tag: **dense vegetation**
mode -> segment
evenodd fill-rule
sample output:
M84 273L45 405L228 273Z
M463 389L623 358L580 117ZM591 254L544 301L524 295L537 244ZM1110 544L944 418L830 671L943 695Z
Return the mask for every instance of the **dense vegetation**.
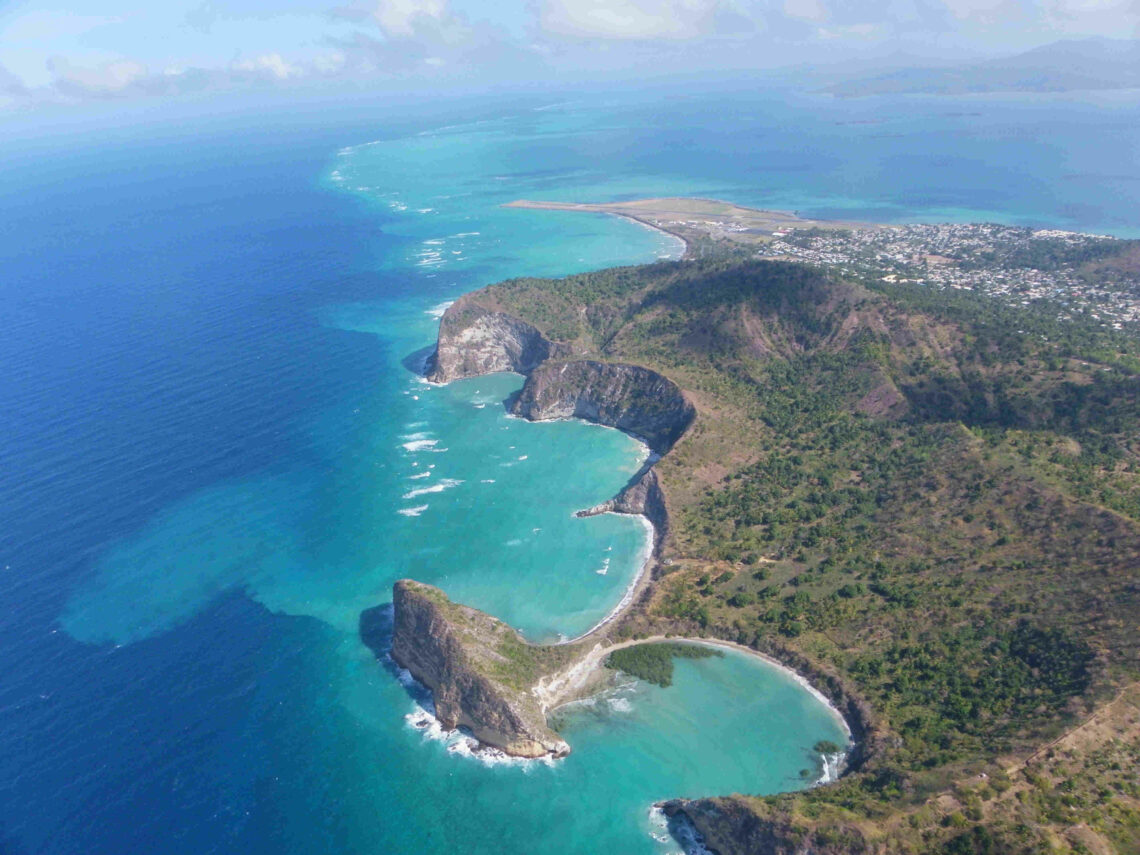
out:
M629 675L663 687L672 686L673 662L674 658L698 659L723 656L721 652L712 647L705 645L670 642L658 642L630 646L614 651L605 660L606 667L624 672Z
M1041 851L1042 834L1024 832L1025 801L965 812L953 821L929 806L963 780L998 771L1081 721L1140 674L1136 616L1140 611L1140 347L1136 339L1082 317L1063 321L1047 302L1019 308L970 292L940 292L908 283L850 282L804 266L726 258L611 270L560 280L516 280L479 292L479 302L528 319L547 334L593 357L639 363L667 374L687 391L700 413L693 429L657 467L669 497L673 528L653 598L622 625L625 634L695 633L725 638L806 662L868 701L875 714L867 740L874 749L861 770L837 785L756 805L758 813L778 809L819 827L875 819L876 828L895 828L883 851ZM1140 805L1130 796L1089 782L1074 782L1112 804L1117 829L1140 826ZM1059 851L1082 851L1079 836L1058 818L1048 844ZM1041 246L1023 263L1050 264L1050 247ZM1115 751L1122 757L1138 748L1126 738Z

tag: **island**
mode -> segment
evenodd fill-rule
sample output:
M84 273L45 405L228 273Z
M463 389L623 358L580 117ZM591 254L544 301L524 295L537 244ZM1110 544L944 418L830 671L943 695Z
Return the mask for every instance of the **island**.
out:
M854 737L845 775L833 784L773 797L730 796L666 802L667 813L688 819L720 855L753 853L1136 851L1140 796L1133 772L1140 761L1140 343L1126 320L1111 323L1053 293L1028 301L986 288L957 288L884 271L899 260L823 263L762 257L766 246L718 240L683 260L551 279L517 278L464 296L445 312L428 376L436 382L511 370L527 377L512 411L528 419L581 417L640 436L653 452L647 465L614 500L584 512L643 513L655 524L655 551L631 594L605 624L567 645L532 645L491 617L452 602L440 591L408 580L396 584L392 657L433 690L443 723L466 726L484 743L521 756L560 756L570 749L545 721L548 710L587 691L615 650L672 638L731 643L772 658L802 674L844 714ZM1031 252L968 256L970 241L942 248L946 265L983 282L1004 264L1030 278L1063 268L1129 295L1135 284L1133 242L1025 231ZM843 234L808 229L807 241Z

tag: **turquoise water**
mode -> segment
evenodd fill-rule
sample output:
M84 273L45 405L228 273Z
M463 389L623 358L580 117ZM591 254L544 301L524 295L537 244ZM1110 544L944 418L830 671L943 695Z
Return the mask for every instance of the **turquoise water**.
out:
M8 415L0 455L0 629L7 670L0 697L0 850L18 852L666 852L647 809L661 797L799 788L816 773L815 741L843 739L831 712L785 674L743 655L679 663L672 688L637 685L564 712L559 722L575 753L559 764L488 766L429 739L407 721L417 702L359 640L360 610L389 601L392 580L406 575L436 584L542 641L583 632L603 617L625 592L647 543L643 525L629 517L573 518L573 511L609 498L638 467L645 449L617 432L579 423L532 424L507 417L501 403L522 380L504 374L432 388L409 371L433 340L439 311L459 294L512 275L566 273L676 254L676 241L619 219L501 208L517 197L591 201L677 193L868 219L982 219L1134 234L1137 103L1056 99L872 99L856 102L754 92L575 100L552 107L534 99L420 109L414 118L378 109L321 113L321 122L264 113L137 134L93 134L80 146L3 152L0 203L12 228L0 229L0 411Z
M810 746L822 738L843 741L839 723L819 701L777 671L740 655L683 665L673 688L632 687L619 697L567 712L564 728L576 751L565 763L489 765L428 740L406 719L418 705L363 646L357 631L361 611L390 599L390 583L405 575L440 586L454 598L494 613L537 641L573 637L596 625L616 606L646 559L650 534L641 519L613 514L579 520L573 513L616 494L646 459L646 448L619 432L579 422L531 423L507 415L503 403L523 382L515 374L473 378L441 387L425 383L413 371L447 301L416 294L373 302L333 303L320 307L311 321L331 331L384 344L369 385L292 426L305 439L306 456L191 492L100 552L62 610L60 625L71 637L90 644L137 645L183 624L235 589L276 615L317 620L324 634L322 671L336 701L320 715L351 719L355 746L337 780L354 779L354 793L338 796L366 815L369 803L405 811L406 828L396 831L387 822L351 824L344 832L352 851L425 848L429 851L579 850L588 839L627 851L670 849L650 821L649 806L659 798L734 790L773 791L804 786L801 769L819 775ZM679 255L680 243L660 233L604 217L544 216L499 207L500 203L547 186L547 177L507 175L512 146L526 140L508 120L342 149L321 177L320 186L380 219L399 243L376 261L387 277L440 281L443 296L462 293L473 282L529 273L550 275ZM378 758L374 769L355 767L362 755ZM571 821L581 833L568 840L560 826Z
M820 702L776 670L737 654L704 663L682 663L673 688L630 687L620 696L567 712L563 726L576 751L565 763L489 766L428 740L405 719L419 707L362 646L358 633L360 611L389 600L391 582L405 575L440 586L453 597L497 615L537 641L574 637L596 625L616 606L646 559L650 533L641 519L613 514L579 520L573 512L610 498L637 471L648 453L640 443L616 431L578 422L530 423L507 415L503 403L523 379L499 374L434 387L412 373L447 301L416 294L373 302L334 303L321 307L312 321L330 330L383 342L384 356L369 386L295 426L306 438L308 459L214 484L163 509L101 553L62 611L61 625L73 638L91 644L137 644L177 627L235 588L276 615L317 619L326 632L326 677L360 743L352 753L384 758L373 771L354 769L361 805L417 806L404 831L369 823L348 829L351 850L425 847L430 851L579 850L587 839L628 851L676 848L653 837L648 807L658 798L736 790L773 791L804 786L801 770L819 776L810 746L822 738L843 741L838 721ZM502 202L549 187L550 176L512 172L519 146L535 140L509 119L340 149L319 184L378 218L400 243L376 261L385 275L441 281L444 296L463 292L471 282L534 273L549 275L679 255L678 240L610 217L543 216L499 207ZM550 114L554 138L575 132L559 114ZM561 827L571 821L580 832L568 841ZM588 192L604 192L604 177L595 176ZM779 737L758 738L757 728Z

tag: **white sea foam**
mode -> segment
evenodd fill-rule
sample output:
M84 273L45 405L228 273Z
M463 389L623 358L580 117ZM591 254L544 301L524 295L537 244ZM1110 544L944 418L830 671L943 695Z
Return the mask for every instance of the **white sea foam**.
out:
M607 702L612 711L620 713L629 713L633 711L632 703L627 698L619 697L612 697L607 699Z
M428 509L429 505L425 504L423 505L409 508L399 509L396 513L408 517L418 517L425 511Z
M448 730L444 728L434 714L417 704L413 712L404 716L408 725L422 734L424 741L442 742L448 754L455 756L477 761L487 766L513 766L526 771L538 764L553 766L555 761L550 757L532 759L511 757L500 750L480 745L477 740L459 730Z
M408 476L410 480L416 480L425 478L430 477L432 473L430 471L426 471L415 475Z
M444 239L430 239L422 241L423 245L441 245L445 243Z
M481 232L475 231L470 232L464 232L453 235L450 237L458 238L462 237L475 236L479 236Z
M650 836L660 843L680 846L680 850L671 850L667 855L714 855L705 845L700 835L690 821L683 817L675 818L671 831L669 820L660 806L654 805L649 811Z
M441 318L446 311L454 302L453 300L440 303L427 310L426 313L435 318Z
M841 774L846 756L846 752L841 752L830 754L820 754L821 768L821 775L814 785L819 786L827 784L837 780Z
M487 484L491 484L495 483L495 479L483 479L482 478L481 483Z
M420 451L429 450L434 451L439 442L439 439L433 439L421 438L412 440L402 443L402 447L407 451L415 453Z
M445 479L430 486L414 489L409 491L401 497L405 499L411 499L422 495L439 493L464 483L461 479Z

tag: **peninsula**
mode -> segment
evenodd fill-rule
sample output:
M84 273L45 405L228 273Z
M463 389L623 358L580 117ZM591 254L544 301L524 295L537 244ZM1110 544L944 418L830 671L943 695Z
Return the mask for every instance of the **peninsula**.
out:
M759 246L785 235L792 229L815 229L829 231L856 228L880 228L874 224L807 219L790 212L754 209L723 201L682 197L670 197L607 203L573 203L527 200L517 200L504 206L511 208L609 214L626 218L671 234L685 242L688 255L694 256L703 252L702 245L707 242L729 242L750 246Z
M1140 758L1138 627L1140 568L1140 341L1089 313L1066 311L1055 297L1015 301L985 290L942 288L866 267L775 261L732 246L685 260L553 279L517 279L460 298L444 315L430 375L436 381L513 370L527 377L513 412L531 419L581 417L637 434L656 455L616 499L592 511L645 513L657 528L655 555L624 610L592 634L562 647L530 645L490 617L458 605L428 586L398 582L393 657L434 690L447 723L467 725L486 743L526 757L569 750L545 722L546 710L590 688L587 676L615 649L668 637L730 642L770 656L806 675L850 721L857 748L841 781L798 794L671 801L666 810L687 816L721 855L740 852L1135 852L1140 804L1132 771ZM1129 275L1133 243L1059 234L1032 236L1034 252L1017 258L945 257L981 282L997 265L1018 263L1021 270L1081 269L1091 283Z

